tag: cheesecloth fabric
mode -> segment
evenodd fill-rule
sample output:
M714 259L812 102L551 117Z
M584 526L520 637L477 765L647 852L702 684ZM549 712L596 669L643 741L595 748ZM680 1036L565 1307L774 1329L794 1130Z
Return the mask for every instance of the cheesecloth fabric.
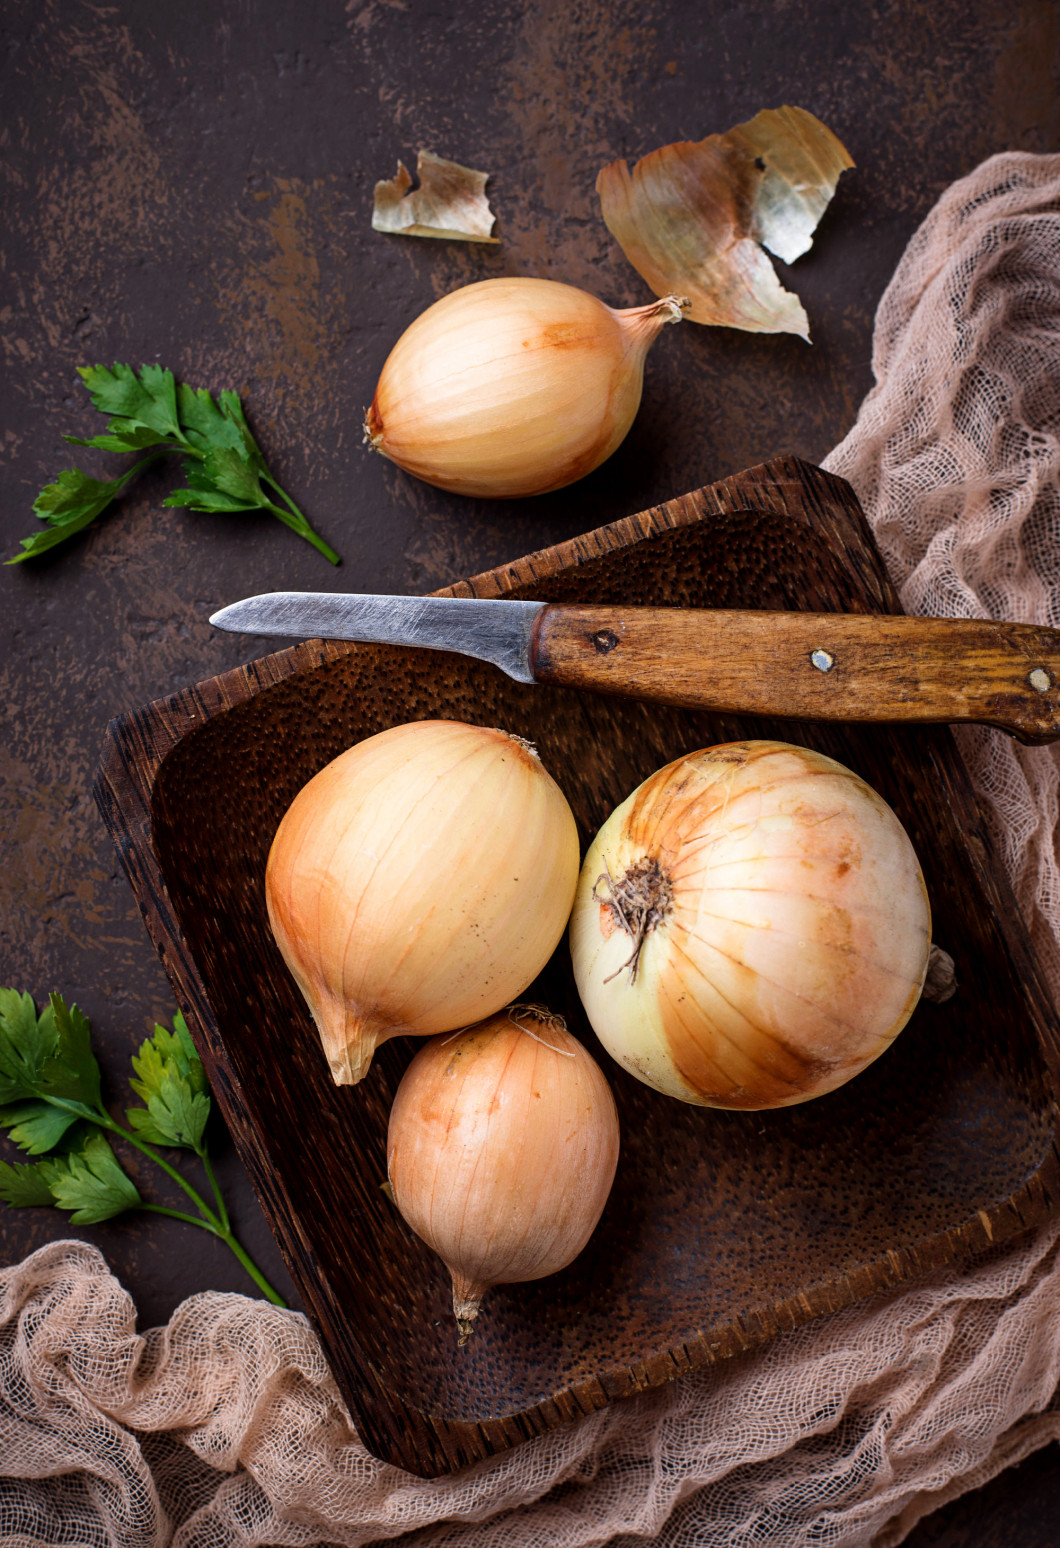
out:
M594 1544L753 1545L757 1548L892 1548L922 1515L1060 1435L1060 1221L953 1272L933 1275L777 1338L764 1349L628 1401L450 1478L425 1483L373 1459L359 1443L305 1319L242 1296L205 1293L182 1303L167 1327L137 1334L134 1307L96 1249L75 1241L54 1243L0 1274L0 1540L7 1547L191 1548L404 1542L416 1548L585 1548ZM950 188L912 241L878 310L874 356L876 382L852 431L825 464L856 487L909 612L1060 622L1060 156L999 155ZM1060 875L1057 852L1058 752L1020 748L998 733L962 731L961 743L1055 994L1060 995Z

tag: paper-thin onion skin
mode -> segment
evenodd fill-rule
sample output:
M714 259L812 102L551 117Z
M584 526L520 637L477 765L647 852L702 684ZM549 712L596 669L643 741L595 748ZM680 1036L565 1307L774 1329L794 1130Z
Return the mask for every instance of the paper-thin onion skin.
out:
M614 1179L619 1151L618 1116L609 1084L594 1059L558 1022L543 1022L519 1009L499 1014L453 1037L436 1037L419 1050L401 1082L392 1108L388 1136L388 1175L395 1203L408 1224L444 1261L453 1279L454 1307L459 1323L469 1322L490 1285L531 1281L560 1271L582 1252L601 1215Z
M658 296L676 289L688 297L690 321L762 332L793 332L809 339L809 324L800 300L783 288L760 243L789 263L810 247L814 230L834 191L841 172L854 164L844 146L824 124L802 108L765 109L747 123L697 142L680 142L660 148L639 160L631 171L623 158L605 167L596 179L603 217L626 256Z
M406 471L438 487L464 495L499 498L534 496L562 487L590 473L616 450L631 426L640 403L645 356L662 327L680 317L680 307L672 299L618 312L585 291L550 280L514 278L487 280L457 290L428 308L401 336L384 365L364 427L371 445Z
M921 870L908 835L881 797L848 768L805 748L765 741L728 744L691 754L650 776L609 818L589 850L580 878L569 932L576 980L589 1019L605 1048L631 1073L668 1095L699 1105L756 1109L797 1104L841 1086L885 1050L907 1021L920 997L930 946L930 912ZM623 968L632 944L606 903L607 884L594 887L606 869L616 880L645 855L655 857L672 879L673 907L645 939L634 982Z
M573 815L561 791L532 750L503 731L451 721L422 721L391 728L348 749L316 775L296 797L277 830L266 869L266 899L275 940L313 1015L336 1083L360 1081L378 1044L399 1034L428 1035L465 1026L507 1004L536 977L563 935L578 874L578 841Z

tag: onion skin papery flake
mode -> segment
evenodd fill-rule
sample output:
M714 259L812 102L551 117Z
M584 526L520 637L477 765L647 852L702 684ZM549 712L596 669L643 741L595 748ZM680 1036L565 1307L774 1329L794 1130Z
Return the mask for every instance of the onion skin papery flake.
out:
M677 290L690 300L689 320L757 332L792 332L809 341L809 322L800 300L782 287L762 245L789 263L809 249L815 227L833 195L840 173L854 164L844 146L826 126L802 108L765 109L747 123L697 142L678 142L649 153L630 170L623 158L601 170L596 184L604 220L628 260L658 296Z
M908 836L885 801L853 771L811 750L780 742L752 741L722 745L686 755L651 776L612 814L590 847L580 878L569 932L575 975L583 1004L601 1044L633 1075L668 1095L702 1106L759 1109L800 1103L844 1084L884 1051L910 1017L922 990L930 947L930 910L921 870ZM608 880L650 875L646 861L655 861L670 894L637 950L609 898Z
M277 829L266 868L266 898L273 937L314 1018L335 1083L352 1085L364 1077L377 1045L397 1035L427 1036L463 1027L502 1008L531 984L563 936L577 880L579 851L576 823L565 797L529 743L500 729L427 719L393 727L356 744L324 767L296 796Z
M490 234L495 220L484 193L489 175L437 156L421 148L417 158L417 177L420 186L413 191L411 177L401 160L394 178L375 183L372 226L376 231L417 237L496 244L499 240Z
M562 1020L535 1006L513 1006L473 1027L431 1040L418 1051L396 1092L388 1130L387 1167L392 1196L406 1223L444 1260L453 1281L453 1308L463 1344L471 1331L483 1297L491 1285L529 1282L558 1272L579 1256L594 1230L609 1196L620 1152L617 1109L606 1077L586 1049L567 1030Z

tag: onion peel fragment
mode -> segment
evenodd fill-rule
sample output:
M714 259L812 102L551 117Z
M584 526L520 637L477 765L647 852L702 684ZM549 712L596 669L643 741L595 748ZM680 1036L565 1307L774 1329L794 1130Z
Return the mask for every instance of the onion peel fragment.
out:
M786 106L762 111L747 123L697 142L678 142L653 151L630 168L622 158L602 169L596 183L605 223L629 260L658 296L677 291L691 299L690 319L703 324L730 326L754 332L793 332L809 340L809 322L800 300L782 287L763 246L789 264L811 246L813 233L835 190L840 173L854 164L844 146L826 126L804 109Z
M375 186L372 222L373 229L387 233L441 239L497 244L499 239L490 235L495 219L484 192L490 174L477 171L422 150L417 155L418 188L412 189L413 179L401 160L395 178L377 182Z

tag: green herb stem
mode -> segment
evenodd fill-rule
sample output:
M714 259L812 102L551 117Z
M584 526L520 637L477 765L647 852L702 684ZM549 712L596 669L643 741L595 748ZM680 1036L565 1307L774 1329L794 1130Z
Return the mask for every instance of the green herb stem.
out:
M218 1217L223 1228L228 1232L231 1228L226 1206L215 1176L211 1160L205 1148L198 1152L211 1187L217 1205Z
M269 1283L231 1231L218 1233L267 1300L281 1308L286 1308L286 1302Z
M163 1206L142 1201L136 1208L140 1211L160 1214L206 1230L213 1236L223 1238L223 1234L216 1225L193 1215Z
M95 409L108 416L106 432L92 438L66 437L70 442L116 453L149 450L148 454L113 480L101 481L77 469L66 470L39 494L32 509L48 527L22 542L22 551L5 562L16 564L50 550L93 522L137 473L168 451L182 454L190 487L176 490L162 504L205 512L268 510L333 564L340 563L338 554L315 532L302 512L269 472L236 392L224 390L216 400L204 389L195 390L176 382L171 372L158 365L144 365L139 372L117 361L111 370L101 365L79 369ZM267 485L283 504L275 504L266 493Z
M154 1161L180 1185L199 1209L203 1218L199 1218L161 1206L144 1204L141 1208L165 1214L205 1229L225 1243L262 1293L273 1304L285 1309L286 1303L269 1283L234 1235L211 1165L205 1153L200 1156L214 1192L220 1213L215 1215L197 1192L177 1170L171 1166L150 1146L110 1119L106 1125Z
M123 473L118 475L111 481L116 494L135 476L164 456L168 448L164 446L158 446L150 451L142 458Z
M204 1220L221 1230L221 1222L195 1189L179 1171L171 1165L147 1143L141 1140L132 1132L114 1121L108 1114L99 1120L100 1124L123 1139L154 1162L179 1185L199 1210Z
M200 1155L219 1208L219 1214L215 1214L182 1174L168 1163L151 1147L108 1117L107 1126L155 1162L177 1182L200 1210L202 1219L158 1206L149 1205L143 1207L168 1214L206 1229L225 1243L262 1293L273 1304L285 1309L286 1303L269 1283L235 1236L209 1160L205 1152Z
M226 1244L267 1300L281 1309L286 1309L286 1302L266 1279L229 1228L222 1229L218 1223L201 1219L186 1213L155 1204L141 1203L138 1207L141 1211L160 1214L203 1229Z
M294 515L308 526L308 521L304 514L293 499L266 470L260 476L262 482L269 485L280 497Z
M288 511L271 501L266 501L265 508L271 512L291 530L295 532L306 540L334 565L341 563L339 555L319 536L300 512Z

